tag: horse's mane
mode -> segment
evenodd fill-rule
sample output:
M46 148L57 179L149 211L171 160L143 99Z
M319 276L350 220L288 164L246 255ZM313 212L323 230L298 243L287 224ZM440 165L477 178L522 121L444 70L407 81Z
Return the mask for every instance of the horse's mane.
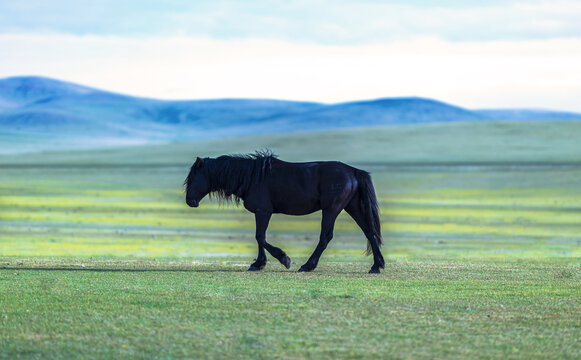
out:
M241 195L245 194L249 188L253 185L261 182L270 172L272 160L278 157L272 151L268 150L259 150L251 154L240 154L224 155L214 159L205 159L204 163L204 167L207 172L210 185L210 195L226 201L234 201L239 204Z

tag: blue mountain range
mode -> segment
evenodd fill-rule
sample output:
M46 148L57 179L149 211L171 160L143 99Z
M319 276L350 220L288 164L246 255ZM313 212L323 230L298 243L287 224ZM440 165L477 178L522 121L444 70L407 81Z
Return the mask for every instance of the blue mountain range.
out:
M121 144L176 141L261 134L403 124L424 124L431 123L489 121L493 120L518 121L581 120L581 114L573 113L526 109L490 110L470 110L430 99L412 97L402 98L390 98L333 104L259 99L233 99L170 101L128 96L43 77L11 77L0 80L0 133L5 138L10 136L58 139L64 148L68 144L75 148L80 144Z

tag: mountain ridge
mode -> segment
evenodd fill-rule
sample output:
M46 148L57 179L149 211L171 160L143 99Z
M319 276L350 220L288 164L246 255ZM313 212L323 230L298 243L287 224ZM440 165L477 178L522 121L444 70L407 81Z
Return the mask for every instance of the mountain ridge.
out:
M310 102L269 99L245 99L165 100L125 95L64 81L36 76L22 76L0 79L0 132L4 140L12 135L33 136L40 150L49 149L39 139L46 137L61 143L63 148L77 148L86 137L87 143L98 144L101 137L106 143L123 144L168 142L263 134L321 130L358 127L455 122L475 122L497 120L512 121L557 120L581 120L581 114L543 110L519 109L491 109L471 110L437 100L418 97L382 98L329 104ZM18 148L18 142L12 142L11 146ZM1 149L4 153L11 150Z

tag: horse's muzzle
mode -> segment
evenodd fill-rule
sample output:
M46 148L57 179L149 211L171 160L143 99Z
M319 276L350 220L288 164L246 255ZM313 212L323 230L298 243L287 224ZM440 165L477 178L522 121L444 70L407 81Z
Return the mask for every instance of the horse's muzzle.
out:
M186 199L186 204L191 207L195 208L199 206L199 201L192 199Z

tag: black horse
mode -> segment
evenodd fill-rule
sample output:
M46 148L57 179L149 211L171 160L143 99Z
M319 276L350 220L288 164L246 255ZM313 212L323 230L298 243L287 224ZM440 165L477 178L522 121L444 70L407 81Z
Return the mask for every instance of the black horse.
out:
M335 220L343 208L351 216L363 231L368 240L367 254L373 253L374 262L369 273L378 273L385 265L380 249L382 241L378 206L370 175L366 172L336 161L293 163L282 161L269 151L265 151L247 155L221 156L217 158L197 158L184 183L186 191L186 203L191 207L197 207L202 198L209 194L213 194L223 199L234 200L238 203L242 199L245 208L255 214L258 257L248 270L253 271L263 269L267 261L265 249L289 269L291 261L284 251L268 243L265 234L272 214L305 215L322 209L322 218L320 238L318 245L306 263L300 267L299 272L315 270L322 253L332 238Z

